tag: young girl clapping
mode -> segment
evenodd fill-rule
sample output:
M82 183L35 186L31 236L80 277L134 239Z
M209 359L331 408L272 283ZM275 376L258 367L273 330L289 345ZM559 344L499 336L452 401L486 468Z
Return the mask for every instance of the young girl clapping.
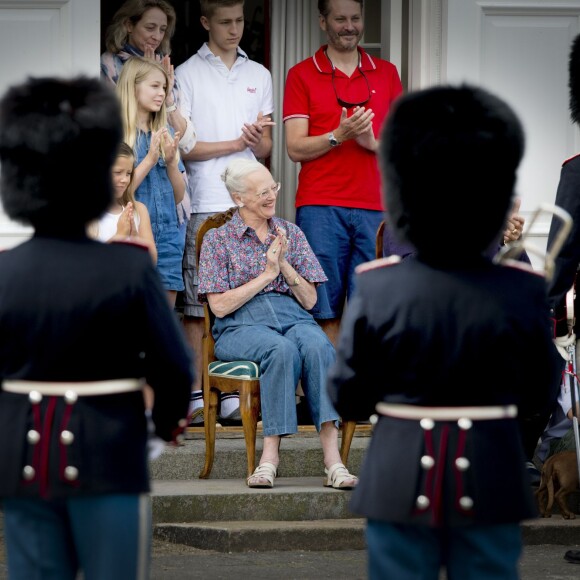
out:
M112 168L113 201L105 213L100 219L89 227L89 235L103 242L130 238L141 242L148 247L154 264L158 258L150 222L149 212L144 204L135 200L133 192L134 187L133 180L135 156L132 149L124 142L119 145L116 158Z
M179 132L175 133L167 123L165 100L169 80L163 67L153 61L138 57L132 57L126 61L118 81L117 91L121 104L124 127L124 140L134 149L136 164L133 177L135 186L135 198L146 206L149 212L152 230L158 255L157 268L171 303L175 302L176 292L184 289L182 274L182 262L184 241L179 229L176 206L183 198L185 192L184 167L180 160L178 150Z

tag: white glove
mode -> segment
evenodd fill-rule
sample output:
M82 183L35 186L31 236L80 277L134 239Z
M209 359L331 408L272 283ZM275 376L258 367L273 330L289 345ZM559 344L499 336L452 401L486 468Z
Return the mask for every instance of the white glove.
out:
M569 361L569 354L567 349L570 345L575 344L576 338L575 334L573 332L569 335L554 338L553 340L555 345L558 351L564 360Z

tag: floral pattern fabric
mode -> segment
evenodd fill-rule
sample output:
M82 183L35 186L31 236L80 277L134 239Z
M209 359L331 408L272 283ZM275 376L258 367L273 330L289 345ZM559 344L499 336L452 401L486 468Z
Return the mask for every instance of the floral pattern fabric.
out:
M261 242L253 228L245 224L237 211L230 221L219 228L211 230L205 235L200 255L198 299L202 302L207 302L207 293L221 293L238 287L254 279L264 271L267 263L266 252L276 236L276 226L282 227L286 231L288 240L287 260L302 277L310 282L317 283L325 282L327 278L303 233L296 225L276 217L268 220L268 237L265 243ZM275 292L291 294L291 290L281 272L278 277L264 288L263 292Z

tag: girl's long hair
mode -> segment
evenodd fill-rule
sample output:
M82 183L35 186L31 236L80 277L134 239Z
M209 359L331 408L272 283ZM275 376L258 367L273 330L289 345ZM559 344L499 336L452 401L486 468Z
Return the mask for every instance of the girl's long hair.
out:
M124 208L130 201L132 203L136 213L137 213L134 194L134 170L131 174L129 183L126 189L121 197L121 201ZM135 161L135 155L131 147L125 142L121 142L117 150L116 159L120 157L125 157L131 160L134 167Z
M121 105L121 114L123 122L124 141L135 151L138 137L144 137L143 133L138 127L138 104L136 94L137 85L145 81L148 76L154 71L160 71L164 76L167 88L169 84L169 80L165 69L159 64L149 59L134 56L128 59L123 66L116 88ZM164 101L159 111L150 113L149 130L156 131L167 126L167 115ZM160 155L165 158L163 149L160 145Z

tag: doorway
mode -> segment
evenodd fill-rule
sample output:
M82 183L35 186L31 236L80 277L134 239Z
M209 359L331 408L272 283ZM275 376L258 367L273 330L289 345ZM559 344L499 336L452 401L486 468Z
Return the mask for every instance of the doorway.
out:
M176 12L176 30L171 42L172 51L171 56L172 63L175 67L183 63L194 54L207 39L207 33L200 23L200 6L198 0L175 0L171 2ZM246 0L244 6L245 24L244 33L240 47L248 54L249 58L258 62L269 68L270 62L270 0ZM106 30L118 8L123 4L124 0L110 0L101 3L101 53L105 51L105 36Z

